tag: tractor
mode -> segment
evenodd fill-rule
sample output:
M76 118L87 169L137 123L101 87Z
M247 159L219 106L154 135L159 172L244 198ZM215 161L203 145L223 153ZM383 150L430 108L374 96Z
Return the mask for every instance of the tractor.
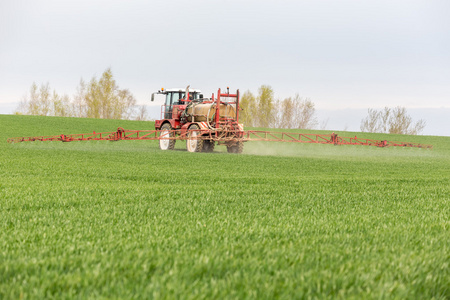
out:
M159 146L161 150L173 150L177 139L184 136L186 140L186 147L189 152L212 152L216 145L226 145L228 153L242 153L244 144L244 133L243 124L239 124L239 89L234 94L230 94L229 89L223 94L219 88L216 97L213 93L211 98L205 98L200 90L194 89L190 91L189 86L185 89L162 89L157 92L152 94L152 101L156 100L154 95L161 94L165 96L165 101L161 108L161 119L155 121L155 129L159 131Z

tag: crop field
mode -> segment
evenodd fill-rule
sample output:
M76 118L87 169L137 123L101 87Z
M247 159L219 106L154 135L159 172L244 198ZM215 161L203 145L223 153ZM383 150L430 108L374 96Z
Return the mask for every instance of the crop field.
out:
M138 298L229 299L317 298L366 299L450 299L450 137L408 136L338 132L341 136L407 141L433 144L435 149L387 148L277 143L247 143L242 155L228 154L224 146L217 146L215 153L190 153L185 150L185 142L178 141L175 151L160 151L156 141L135 141L43 142L6 144L7 137L115 131L119 126L128 129L153 129L153 122L0 115L0 299Z

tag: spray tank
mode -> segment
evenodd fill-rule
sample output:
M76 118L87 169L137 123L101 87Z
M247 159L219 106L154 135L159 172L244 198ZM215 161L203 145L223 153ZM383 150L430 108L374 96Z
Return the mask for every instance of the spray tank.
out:
M191 102L186 108L182 116L185 117L188 122L206 122L209 124L214 123L217 102L208 101L196 102ZM227 119L231 118L236 119L236 104L220 103L219 110L219 119Z

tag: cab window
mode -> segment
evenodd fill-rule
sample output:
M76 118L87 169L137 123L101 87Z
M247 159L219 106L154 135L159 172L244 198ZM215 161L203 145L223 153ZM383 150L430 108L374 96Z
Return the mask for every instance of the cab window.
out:
M173 92L173 97L172 101L173 105L181 104L179 102L181 98L182 100L183 96L181 92L175 92L174 94Z

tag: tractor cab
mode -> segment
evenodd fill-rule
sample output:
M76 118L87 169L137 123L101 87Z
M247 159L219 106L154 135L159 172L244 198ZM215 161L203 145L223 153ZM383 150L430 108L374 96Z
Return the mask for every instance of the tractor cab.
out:
M161 118L167 120L175 120L179 119L179 115L186 107L188 103L194 100L203 99L203 95L200 90L194 89L163 89L157 92L152 94L151 102L155 100L155 95L160 94L165 95L165 100L161 113ZM189 94L189 99L185 98L187 93Z

